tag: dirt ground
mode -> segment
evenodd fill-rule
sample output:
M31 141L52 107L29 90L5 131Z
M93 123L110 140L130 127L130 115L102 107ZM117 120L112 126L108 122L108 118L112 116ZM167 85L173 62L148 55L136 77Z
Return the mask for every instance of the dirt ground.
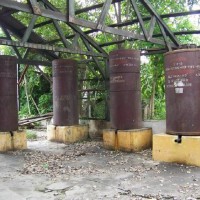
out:
M191 200L200 199L200 168L169 163L161 163L152 161L151 150L147 150L137 153L128 153L105 150L101 141L89 141L73 144L63 144L53 143L46 140L46 130L31 130L38 135L37 140L28 141L28 149L24 151L11 152L0 154L0 200L73 200L120 199L124 200L135 199L141 200L152 199L184 199Z

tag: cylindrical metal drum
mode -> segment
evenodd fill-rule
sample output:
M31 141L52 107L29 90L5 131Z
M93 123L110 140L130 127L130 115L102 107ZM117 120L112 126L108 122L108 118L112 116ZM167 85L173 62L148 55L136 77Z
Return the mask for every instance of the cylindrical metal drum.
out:
M124 130L131 129L141 128L142 119L141 100L140 74L140 51L132 50L117 50L110 53L109 56L110 78L110 114L111 124L112 128Z
M53 121L54 125L60 126L64 126L77 125L78 123L78 102L77 75L77 64L75 60L59 59L53 61Z
M200 82L200 49L184 49L171 52L165 54L165 65L166 87L166 128L168 134L181 135L200 135Z
M15 57L11 56L5 56L1 55L0 58L0 117L0 132L16 131L18 128L18 117L17 96L17 60Z

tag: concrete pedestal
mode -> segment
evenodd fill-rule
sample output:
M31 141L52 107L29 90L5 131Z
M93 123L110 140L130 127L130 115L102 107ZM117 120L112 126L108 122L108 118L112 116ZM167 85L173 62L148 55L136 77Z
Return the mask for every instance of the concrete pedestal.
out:
M27 149L27 143L26 132L24 131L14 131L13 133L13 137L11 137L12 141L12 146L13 150L22 150Z
M26 133L23 131L14 131L13 133L12 131L13 135L12 137L10 132L0 132L0 152L4 152L12 150L22 150L27 149L27 144Z
M114 129L106 129L104 130L103 131L103 140L104 148L111 150L116 150L118 149L117 134Z
M88 127L87 125L83 125L67 126L62 126L48 125L47 128L47 138L49 141L65 143L74 143L80 141L86 140L88 137Z
M175 141L178 137L174 135L162 134L155 134L153 137L153 159L157 161L171 162L189 165L200 166L200 136L182 136L182 138L181 143L176 143Z
M111 130L113 129L104 130L103 135L104 147L107 149L113 150L117 150L129 152L135 152L150 148L151 148L152 140L152 132L151 128L140 128L142 129L124 130L118 130L116 133L115 130Z
M101 140L102 142L103 138L103 130L105 129L109 129L111 127L110 122L103 120L89 120L89 137L93 140Z

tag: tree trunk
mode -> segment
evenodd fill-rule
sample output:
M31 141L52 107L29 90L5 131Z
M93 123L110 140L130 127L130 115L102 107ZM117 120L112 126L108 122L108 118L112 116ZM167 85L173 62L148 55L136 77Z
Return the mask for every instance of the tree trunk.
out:
M80 91L78 95L79 101L78 103L79 111L80 116L84 116L83 106L83 102L81 101L83 101L82 96L84 96ZM81 69L77 72L79 72L79 78L82 80L83 80L87 77L85 77L86 69L86 64L81 64L79 69ZM84 81L80 81L78 83L78 88L79 90L83 90L84 88ZM83 55L83 59L82 57L83 61L85 59Z
M152 94L150 100L150 118L152 119L154 118L155 110L155 101L156 87L158 77L158 73L156 69L156 65L154 68L153 77L152 90ZM157 64L158 60L157 61L155 60Z
M31 95L30 96L30 97L39 115L40 115L40 112L38 107L35 101Z
M25 74L24 77L24 84L25 82L24 86L26 95L27 103L27 104L29 115L31 115L30 105L29 100L28 92L27 85L27 80Z
M156 79L153 83L152 88L152 94L150 100L150 118L153 119L154 117L155 103L155 93L156 83Z

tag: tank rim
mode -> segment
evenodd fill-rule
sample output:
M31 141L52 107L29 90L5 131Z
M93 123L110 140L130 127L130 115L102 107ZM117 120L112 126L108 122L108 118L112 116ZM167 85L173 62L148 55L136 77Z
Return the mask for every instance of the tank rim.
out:
M194 48L192 49L179 49L168 52L167 52L163 55L168 55L176 53L187 52L189 52L200 51L200 48Z
M141 54L141 50L133 49L115 49L117 50L113 50L108 53L111 54L118 52L127 52L125 53L129 52L132 53L133 52Z

